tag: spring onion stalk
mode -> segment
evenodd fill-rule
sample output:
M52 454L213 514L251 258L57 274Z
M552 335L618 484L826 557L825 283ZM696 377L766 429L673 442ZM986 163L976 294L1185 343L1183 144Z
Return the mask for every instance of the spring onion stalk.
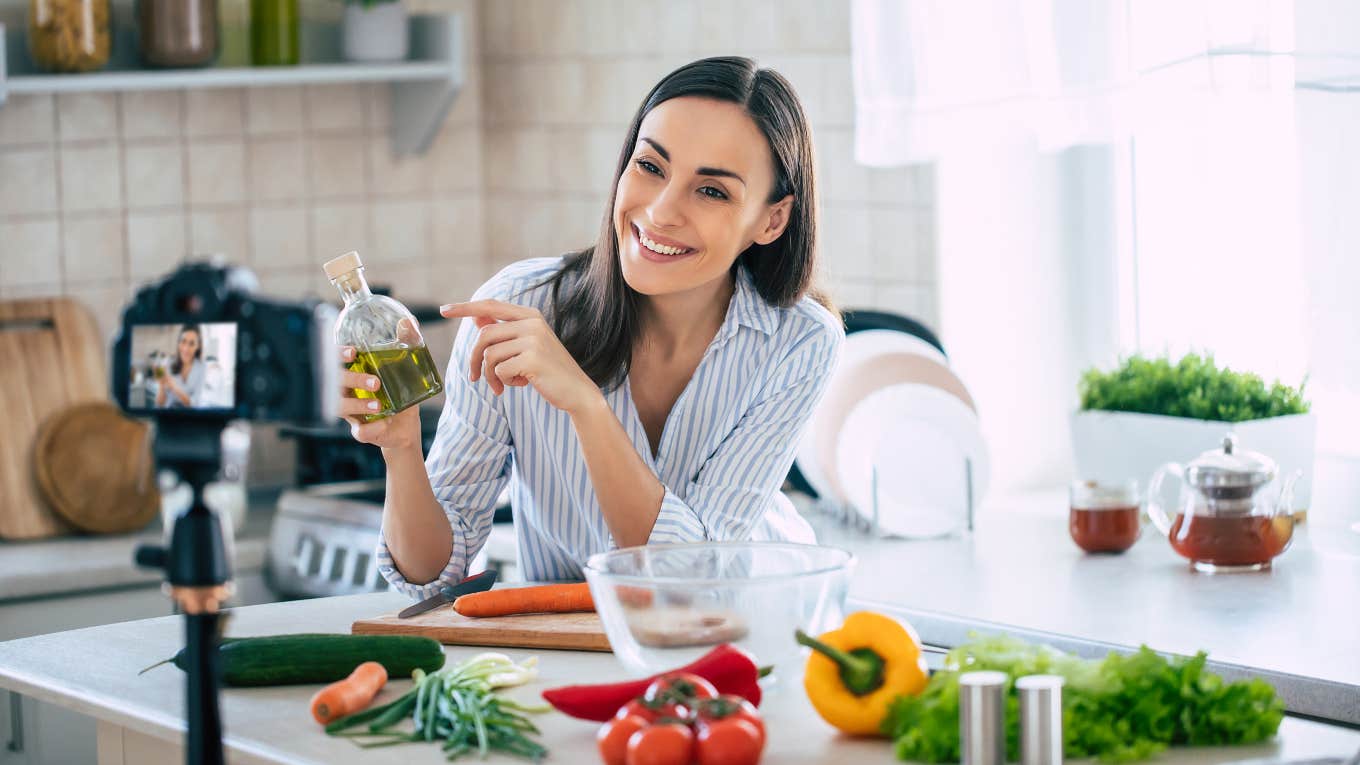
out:
M523 705L496 695L496 691L530 683L537 678L537 660L534 656L518 664L504 654L487 652L427 674L418 668L413 673L414 686L403 696L383 706L369 709L330 723L325 730L332 735L350 737L361 747L368 748L423 741L439 741L444 754L450 760L475 751L484 758L492 750L519 756L537 762L547 755L547 749L528 737L539 730L525 715L549 711L547 705Z

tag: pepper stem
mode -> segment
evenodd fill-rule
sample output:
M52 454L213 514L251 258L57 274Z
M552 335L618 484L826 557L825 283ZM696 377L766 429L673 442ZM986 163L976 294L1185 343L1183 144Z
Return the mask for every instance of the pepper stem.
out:
M865 695L881 687L884 681L884 662L878 654L867 648L843 651L808 635L801 630L796 630L795 636L798 643L824 655L838 666L841 679L847 689L857 696Z

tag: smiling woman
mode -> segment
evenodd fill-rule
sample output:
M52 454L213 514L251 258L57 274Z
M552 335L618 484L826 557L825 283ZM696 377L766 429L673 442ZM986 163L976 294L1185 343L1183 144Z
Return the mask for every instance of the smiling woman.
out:
M358 440L381 446L389 470L378 566L389 580L414 597L427 597L443 583L459 581L489 534L495 500L508 481L523 575L532 580L580 579L588 556L619 546L709 540L814 540L811 530L779 491L803 428L823 391L843 338L840 320L811 289L815 265L815 190L811 139L803 109L784 77L742 58L711 58L680 67L651 90L628 129L598 241L582 251L513 264L485 284L469 302L444 306L444 316L464 318L446 378L448 398L431 451L424 461L415 409L373 423L360 420L362 401L348 397L343 405ZM347 395L377 384L369 375L348 374Z

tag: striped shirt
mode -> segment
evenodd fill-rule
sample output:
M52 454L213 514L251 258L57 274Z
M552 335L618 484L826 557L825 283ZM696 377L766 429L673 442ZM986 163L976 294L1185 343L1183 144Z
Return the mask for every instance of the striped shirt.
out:
M626 382L604 394L638 453L666 488L649 543L725 540L815 541L811 529L780 490L803 430L830 377L844 335L839 321L809 297L786 309L774 306L761 299L745 269L740 269L723 324L667 417L655 459ZM597 500L570 417L544 400L531 386L508 388L497 398L483 380L470 384L467 372L478 331L466 318L458 333L445 379L446 400L426 465L434 493L454 530L452 555L437 581L424 585L408 583L395 566L384 539L375 551L379 570L398 589L416 599L432 596L442 584L458 582L490 534L496 501L508 481L517 542L517 563L527 581L581 580L587 557L616 547ZM539 258L511 264L480 288L473 299L496 299L549 311L550 288L539 286L561 267L562 258Z

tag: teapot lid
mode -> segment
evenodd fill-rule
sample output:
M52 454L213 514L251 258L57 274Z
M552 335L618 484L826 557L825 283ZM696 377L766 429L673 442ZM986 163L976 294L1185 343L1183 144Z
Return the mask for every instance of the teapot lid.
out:
M1230 432L1224 439L1221 448L1205 452L1186 466L1186 479L1192 485L1202 489L1229 487L1256 488L1273 480L1277 473L1277 463L1261 453L1236 449L1236 436Z

